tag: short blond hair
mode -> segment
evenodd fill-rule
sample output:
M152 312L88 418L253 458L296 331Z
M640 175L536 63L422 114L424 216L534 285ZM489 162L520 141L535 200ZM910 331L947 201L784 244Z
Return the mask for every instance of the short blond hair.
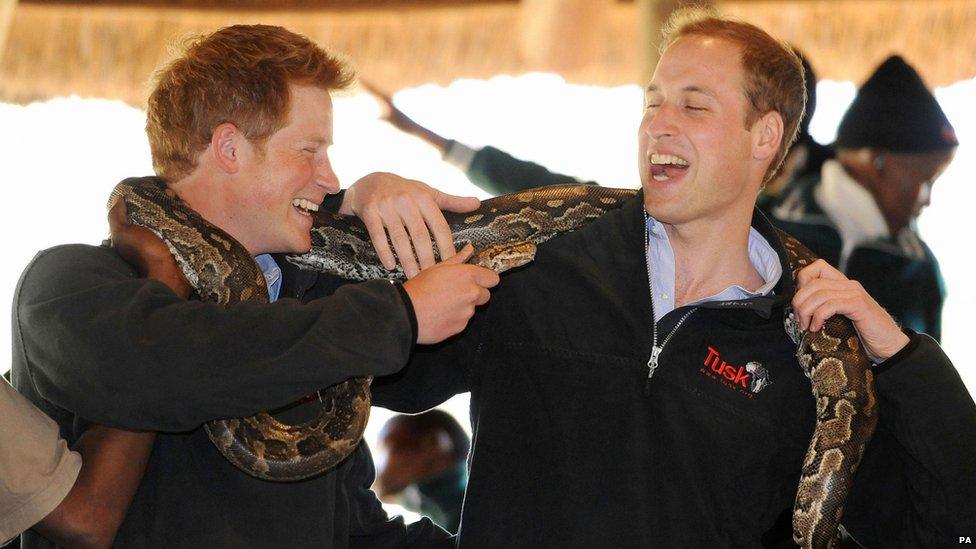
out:
M806 102L805 81L801 62L790 46L776 39L754 25L722 16L715 9L696 6L682 7L672 13L662 30L664 37L659 49L662 53L679 38L686 36L704 36L724 39L738 46L745 77L743 91L750 105L745 122L747 129L760 117L772 111L779 113L783 120L784 136L777 155L765 173L764 183L772 178L781 165L790 147L796 139Z

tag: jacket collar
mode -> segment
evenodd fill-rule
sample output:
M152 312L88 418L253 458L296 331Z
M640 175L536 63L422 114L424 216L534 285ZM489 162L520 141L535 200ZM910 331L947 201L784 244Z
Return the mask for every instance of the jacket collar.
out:
M696 306L713 309L744 309L751 310L765 319L771 317L775 309L788 305L796 291L786 250L779 236L780 232L776 229L759 209L755 208L753 213L752 226L768 242L779 258L783 272L771 295L759 296L741 300L712 302ZM644 207L644 193L641 189L635 197L621 208L619 219L621 237L615 250L617 257L626 258L625 265L630 265L631 260L636 261L642 270L646 270L644 263L643 237L645 228Z
M319 273L313 271L301 269L288 261L286 254L273 254L272 256L280 267L282 272L282 284L279 293L279 298L289 297L292 298L301 298L316 283Z

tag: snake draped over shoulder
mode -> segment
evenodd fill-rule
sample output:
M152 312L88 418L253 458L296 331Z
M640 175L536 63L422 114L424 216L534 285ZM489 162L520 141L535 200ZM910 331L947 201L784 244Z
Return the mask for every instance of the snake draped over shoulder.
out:
M842 316L831 317L819 332L801 332L790 309L784 319L784 327L797 346L798 363L810 381L817 411L817 422L803 465L793 516L794 540L803 547L833 547L838 541L839 524L856 469L877 422L877 407L873 390L870 363L851 321ZM355 378L319 391L322 406L316 419L300 425L284 425L266 412L246 418L211 421L205 426L213 443L232 463L251 475L270 480L296 480L316 475L330 469L352 452L361 438L370 407L369 378ZM477 250L470 262L500 271L532 261L536 246L559 234L576 229L632 198L637 191L582 185L543 187L485 200L477 210L463 214L445 213L457 244L472 243ZM253 259L239 243L167 193L164 181L157 178L124 179L112 193L109 208L120 198L126 201L128 222L148 228L167 243L188 280L202 299L227 304L250 300L268 302L265 280ZM403 279L402 271L389 272L381 266L364 225L358 219L322 211L314 214L311 251L286 258L299 267L358 281L385 278ZM779 232L780 240L787 252L792 276L817 258L792 237Z

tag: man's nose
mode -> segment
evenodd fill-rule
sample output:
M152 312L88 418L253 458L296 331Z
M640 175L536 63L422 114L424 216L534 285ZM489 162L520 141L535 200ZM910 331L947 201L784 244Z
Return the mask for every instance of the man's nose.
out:
M643 129L650 138L657 139L677 135L677 128L675 124L674 108L668 104L663 104L656 107L649 109L645 115Z
M335 194L339 192L340 188L340 183L337 176L332 167L328 155L324 154L316 167L314 183L324 189L327 194Z
M930 180L922 183L919 190L919 194L917 200L917 204L921 207L927 207L930 203L931 196L931 192L933 181Z

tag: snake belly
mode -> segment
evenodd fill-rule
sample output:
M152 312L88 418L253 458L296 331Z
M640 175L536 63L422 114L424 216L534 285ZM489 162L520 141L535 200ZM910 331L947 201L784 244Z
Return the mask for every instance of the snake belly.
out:
M843 316L832 317L818 333L800 331L791 310L785 318L785 329L796 344L799 364L809 379L817 410L817 422L805 457L794 510L794 540L803 547L833 547L838 538L838 527L855 472L878 419L870 363L851 322ZM295 480L317 475L336 465L359 444L369 411L369 378L358 378L325 389L321 415L309 423L293 426L282 424L265 412L248 418L213 421L206 425L212 441L232 463L252 475L271 480ZM582 185L542 187L483 201L477 210L463 214L445 213L457 245L470 242L479 250L471 261L501 270L530 260L535 246L561 233L575 230L633 197L637 191ZM149 228L166 242L189 280L201 298L224 303L247 300L268 301L264 279L253 260L237 242L165 192L162 179L150 184L125 180L115 189L110 205L118 198L125 198L130 222ZM288 256L286 260L302 268L324 272L355 281L405 278L401 270L388 271L380 264L366 229L358 219L322 211L315 214L310 252ZM798 271L817 258L792 237L780 232L794 282Z

